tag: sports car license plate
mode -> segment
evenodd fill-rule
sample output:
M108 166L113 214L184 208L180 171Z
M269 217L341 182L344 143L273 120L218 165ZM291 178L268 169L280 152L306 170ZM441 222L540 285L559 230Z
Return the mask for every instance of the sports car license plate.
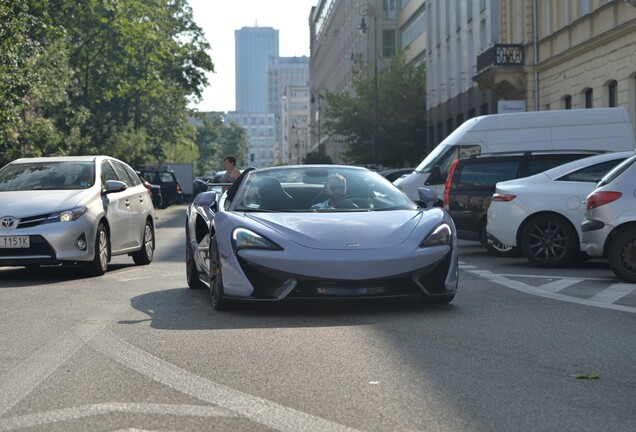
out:
M30 240L29 236L0 236L0 248L30 248Z

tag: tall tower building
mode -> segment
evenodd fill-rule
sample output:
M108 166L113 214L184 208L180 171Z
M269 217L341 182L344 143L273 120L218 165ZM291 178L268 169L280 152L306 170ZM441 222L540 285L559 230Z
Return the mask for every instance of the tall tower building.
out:
M236 111L256 113L268 111L268 64L279 56L279 31L271 27L245 27L235 31L235 63L236 85L235 89L236 101Z

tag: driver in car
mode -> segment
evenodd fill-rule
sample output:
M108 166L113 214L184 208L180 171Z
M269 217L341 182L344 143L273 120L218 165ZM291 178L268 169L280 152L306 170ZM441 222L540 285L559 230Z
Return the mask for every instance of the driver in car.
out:
M336 208L341 201L346 195L347 188L346 183L346 178L339 174L334 174L329 177L327 184L326 191L328 199L322 202L316 204L311 207L312 209L319 208Z

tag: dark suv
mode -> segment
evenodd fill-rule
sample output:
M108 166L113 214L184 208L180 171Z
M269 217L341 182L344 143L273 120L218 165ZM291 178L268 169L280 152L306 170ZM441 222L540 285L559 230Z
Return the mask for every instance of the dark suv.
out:
M142 169L141 172L145 179L152 184L159 185L161 189L162 202L161 203L161 208L165 208L172 204L179 204L183 203L184 199L182 188L173 171L169 170L158 170Z
M498 256L513 256L521 254L518 250L507 245L494 243L488 240L486 232L487 213L497 182L526 177L580 158L602 153L602 151L552 150L554 151L534 151L495 153L474 154L466 158L458 159L453 163L446 181L444 195L444 206L454 220L459 239L480 241L491 254Z

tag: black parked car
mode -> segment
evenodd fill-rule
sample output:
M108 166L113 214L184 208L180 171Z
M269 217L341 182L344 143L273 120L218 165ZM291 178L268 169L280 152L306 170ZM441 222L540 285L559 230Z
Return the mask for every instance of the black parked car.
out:
M146 188L151 192L153 204L154 208L161 208L162 204L162 194L160 185L153 184L146 180L142 173L136 170L136 174L140 177L140 179Z
M151 183L154 184L159 185L161 189L162 201L160 208L165 208L173 204L180 204L184 202L184 198L182 188L173 171L169 170L156 170L142 169L141 172L143 177Z
M534 151L474 154L466 158L457 159L451 167L446 181L444 195L444 206L454 220L457 229L458 239L473 240L481 242L491 254L498 256L513 256L520 255L520 250L506 245L498 244L488 240L486 231L487 219L487 214L497 182L530 176L574 160L601 153L601 151L555 150L551 151Z

